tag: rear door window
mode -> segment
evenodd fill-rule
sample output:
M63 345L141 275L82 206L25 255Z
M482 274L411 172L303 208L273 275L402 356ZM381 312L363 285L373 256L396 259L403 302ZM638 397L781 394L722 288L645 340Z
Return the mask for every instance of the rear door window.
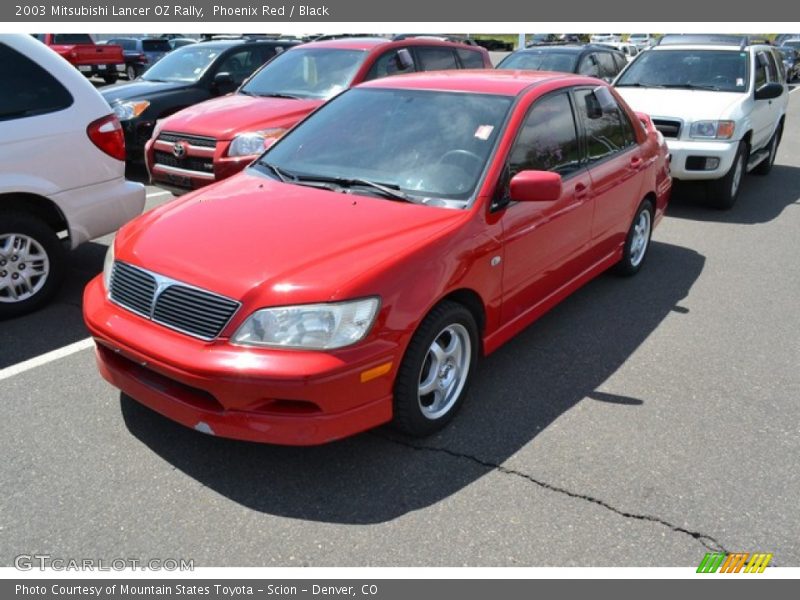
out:
M609 106L601 107L591 89L580 89L575 92L576 106L583 126L586 144L587 157L590 164L617 154L635 144L635 138L630 121L613 96L609 96Z
M599 66L599 76L607 80L610 80L614 78L618 72L618 70L611 53L605 52L599 52L597 55Z
M482 54L478 51L467 49L458 49L457 54L463 68L468 69L479 68L484 68L484 63Z
M578 74L594 77L600 77L600 72L595 52L584 56L581 60L578 67Z
M424 71L449 70L458 68L455 55L452 48L446 47L427 47L423 46L414 48L419 62L420 69Z
M74 99L67 89L45 70L36 63L7 45L0 42L0 79L3 83L3 91L0 95L0 121L11 120L60 111L72 105Z

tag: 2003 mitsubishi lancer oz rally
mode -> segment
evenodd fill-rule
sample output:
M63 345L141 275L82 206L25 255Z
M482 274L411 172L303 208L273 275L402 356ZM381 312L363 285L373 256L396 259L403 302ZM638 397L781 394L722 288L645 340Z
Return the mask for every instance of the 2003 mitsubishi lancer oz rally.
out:
M634 274L643 266L653 225L663 216L671 187L666 147L647 116L634 114L607 84L593 78L552 73L484 70L425 73L375 80L342 93L291 130L242 173L153 210L122 228L108 254L103 274L87 285L84 301L84 318L96 341L99 368L104 377L139 402L187 426L222 437L305 446L335 440L387 422L412 435L427 435L448 423L463 402L479 356L489 354L587 281L613 266L622 274Z

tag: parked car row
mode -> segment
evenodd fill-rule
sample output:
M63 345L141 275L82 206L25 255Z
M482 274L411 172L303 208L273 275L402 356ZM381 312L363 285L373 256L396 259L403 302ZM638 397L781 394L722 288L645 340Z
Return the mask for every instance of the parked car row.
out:
M106 257L103 272L85 288L84 319L96 342L100 374L129 396L167 417L207 434L253 441L300 445L325 443L389 422L408 435L428 435L447 425L463 403L479 359L491 353L576 289L608 269L632 276L644 266L653 228L664 215L674 178L711 181L712 202L725 209L733 205L745 172L769 173L780 141L789 97L784 64L777 48L732 36L666 36L631 61L607 43L539 45L518 51L493 70L485 48L426 36L336 39L303 44L281 40L226 39L192 44L169 53L136 81L96 90L70 66L28 36L2 36L0 73L11 85L10 102L0 105L0 135L11 140L0 163L0 316L17 315L43 303L57 285L63 249L122 226ZM121 178L126 152L145 153L152 179L171 190L194 192L141 216L144 189ZM20 157L34 155L52 165L42 173Z

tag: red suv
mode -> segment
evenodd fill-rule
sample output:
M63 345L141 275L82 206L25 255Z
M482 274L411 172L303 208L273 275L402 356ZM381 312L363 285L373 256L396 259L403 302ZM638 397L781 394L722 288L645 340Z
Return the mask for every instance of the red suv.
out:
M303 445L327 442L388 422L411 435L426 435L446 425L463 402L480 356L491 353L575 290L610 267L630 276L644 265L653 227L664 214L671 187L666 145L647 117L636 114L601 80L566 74L484 70L410 75L370 82L343 92L286 134L241 174L153 210L122 228L109 251L103 273L89 284L84 295L84 319L96 341L99 368L104 377L134 399L172 419L204 433L253 441Z
M241 170L268 146L294 125L329 99L352 85L390 75L420 71L485 68L493 67L486 49L460 43L421 38L410 38L394 41L382 38L350 38L306 44L290 49L268 63L241 86L235 94L207 101L185 109L159 122L146 148L146 159L152 182L180 193L223 179Z

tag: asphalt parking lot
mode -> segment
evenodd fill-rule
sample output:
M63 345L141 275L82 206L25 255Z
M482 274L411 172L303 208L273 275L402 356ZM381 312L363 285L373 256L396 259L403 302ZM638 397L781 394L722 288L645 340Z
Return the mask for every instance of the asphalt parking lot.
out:
M800 235L800 93L792 93L787 126L774 169L768 177L747 176L736 208L725 213L698 206L698 188L678 186L666 218L656 232L647 265L636 278L599 277L483 362L463 412L444 432L426 440L409 440L382 429L318 448L285 448L217 439L179 426L124 397L99 377L80 311L82 286L101 269L108 238L85 245L73 255L67 285L48 309L0 325L0 400L6 412L0 424L0 565L11 565L17 554L44 553L63 558L187 558L199 566L695 566L707 550L772 552L778 566L800 566L800 468L800 304L800 270L796 265ZM148 208L168 201L172 195L148 186Z

